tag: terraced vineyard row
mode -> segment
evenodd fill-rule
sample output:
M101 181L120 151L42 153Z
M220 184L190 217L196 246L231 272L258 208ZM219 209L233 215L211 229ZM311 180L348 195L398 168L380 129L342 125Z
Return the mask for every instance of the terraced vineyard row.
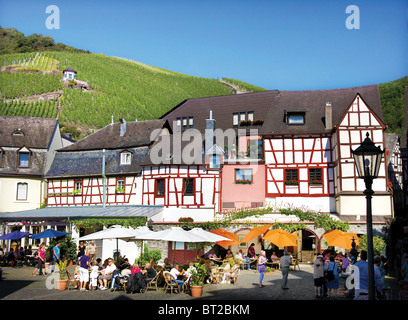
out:
M0 100L0 115L16 116L33 117L37 117L56 118L58 111L58 100L45 100L33 102L21 102L23 101L16 102L16 101L8 103Z
M60 116L61 122L71 122L83 125L102 127L110 123L112 114L117 122L119 118L124 118L129 121L140 120L148 120L157 118L182 101L189 98L224 95L233 94L230 90L216 79L209 79L185 75L148 66L128 60L103 55L76 53L62 51L60 52L45 52L41 55L59 61L59 71L70 67L77 71L77 79L89 82L92 92L84 92L74 89L65 89L61 100L62 110ZM0 65L6 65L11 61L27 61L33 54L26 54L0 55ZM41 92L39 81L31 81L29 87L33 88L32 92ZM21 96L21 90L12 91L10 87L6 97ZM21 73L23 78L29 75ZM50 90L55 91L56 86ZM25 89L26 94L30 91Z

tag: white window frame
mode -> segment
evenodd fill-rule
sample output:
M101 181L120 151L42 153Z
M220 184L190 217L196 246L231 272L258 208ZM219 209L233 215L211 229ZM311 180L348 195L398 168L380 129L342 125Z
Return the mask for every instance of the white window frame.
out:
M16 201L27 201L28 199L28 183L26 182L18 182L16 188ZM24 190L20 190L19 186L23 186L21 185L25 185L25 198L20 198L19 194Z
M121 153L120 162L121 165L130 165L132 160L132 156L131 152L127 151L125 151Z

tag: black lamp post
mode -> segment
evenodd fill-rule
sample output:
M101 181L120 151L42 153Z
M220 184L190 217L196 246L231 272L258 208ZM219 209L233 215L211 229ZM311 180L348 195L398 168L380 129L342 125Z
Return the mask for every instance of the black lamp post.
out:
M350 150L353 155L357 171L360 178L364 179L366 189L363 193L366 195L367 211L367 215L366 219L367 223L367 242L368 264L368 300L375 300L374 266L373 257L374 259L373 243L372 220L372 213L371 200L374 193L372 187L373 179L377 178L380 169L382 154L385 152L380 147L376 147L369 137L369 133L367 131L366 138L356 150Z

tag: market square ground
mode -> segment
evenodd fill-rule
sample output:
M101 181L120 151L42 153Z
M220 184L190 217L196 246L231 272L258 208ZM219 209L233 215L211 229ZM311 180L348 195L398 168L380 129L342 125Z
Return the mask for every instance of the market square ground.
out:
M201 298L193 298L188 294L164 293L161 287L158 291L150 290L145 293L127 294L123 291L112 292L99 290L83 292L76 290L59 291L55 289L48 289L46 285L47 277L37 276L32 278L32 272L35 268L27 267L12 268L8 267L3 268L3 279L0 283L0 300L99 300L166 300L170 301L207 300L316 300L313 285L313 265L301 264L300 270L290 271L288 281L289 290L281 290L282 276L279 270L272 274L266 274L263 283L265 288L259 288L258 275L254 270L242 270L237 284L208 284L204 286L204 292ZM391 287L391 300L398 300L398 282L394 277L386 276L385 281L385 287ZM344 284L344 280L340 280L340 286L337 296L337 300L352 300L347 296ZM70 265L71 271L75 268Z

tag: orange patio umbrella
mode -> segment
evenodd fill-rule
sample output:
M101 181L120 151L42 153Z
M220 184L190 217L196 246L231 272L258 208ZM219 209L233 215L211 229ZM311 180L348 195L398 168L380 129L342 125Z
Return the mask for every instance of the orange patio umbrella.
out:
M221 246L225 248L226 247L237 244L240 244L238 234L233 233L221 228L213 230L209 230L209 232L231 239L231 241L221 241L215 242L216 244Z
M344 248L348 250L352 248L351 244L353 237L356 244L357 245L359 244L359 240L357 234L353 233L350 233L338 230L332 230L323 235L323 236L326 240L328 245L330 246L334 246Z
M270 225L266 225L257 227L255 227L249 231L249 232L241 241L241 243L246 243L259 236L266 233L272 225L271 223Z
M274 244L279 247L290 246L297 246L297 239L296 235L294 235L284 230L279 228L280 229L269 230L266 234L262 239L266 240Z

